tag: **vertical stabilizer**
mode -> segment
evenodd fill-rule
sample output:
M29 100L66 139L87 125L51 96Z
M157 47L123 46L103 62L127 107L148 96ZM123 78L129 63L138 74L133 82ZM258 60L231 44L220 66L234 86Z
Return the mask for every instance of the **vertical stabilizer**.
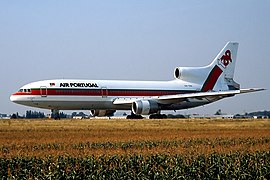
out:
M229 78L233 79L234 75L235 66L237 54L238 47L239 43L235 42L228 42L224 47L219 53L211 64L212 67L216 65L218 65L222 70L224 72L225 78Z
M224 47L219 53L213 61L208 67L210 71L202 87L202 91L207 92L205 91L209 91L216 90L214 91L231 90L240 89L240 85L238 84L233 80L235 67L236 60L238 47L238 43L236 42L228 42Z

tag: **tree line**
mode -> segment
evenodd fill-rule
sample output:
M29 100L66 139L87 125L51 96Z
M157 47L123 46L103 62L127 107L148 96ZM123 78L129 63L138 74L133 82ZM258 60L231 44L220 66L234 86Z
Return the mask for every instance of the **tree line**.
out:
M31 119L35 119L46 118L46 114L45 116L44 112L40 112L36 111L27 110L25 114L26 115L21 115L23 116L19 115L18 111L17 113L13 113L11 116L11 119L24 119L22 118ZM61 119L62 118L68 118L68 116L70 117L69 115L63 112L60 112L59 114ZM77 112L73 112L71 116L72 117L77 115L81 115L83 114L82 112L78 113Z

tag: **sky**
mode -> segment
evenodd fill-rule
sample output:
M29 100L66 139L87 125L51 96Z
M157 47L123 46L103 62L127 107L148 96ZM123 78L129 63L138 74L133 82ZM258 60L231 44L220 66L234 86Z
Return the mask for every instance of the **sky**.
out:
M0 1L0 113L10 114L16 112L23 115L26 110L34 110L49 113L50 111L18 105L10 102L9 97L23 85L34 81L59 78L94 79L157 80L174 80L173 72L175 67L184 66L203 66L209 64L228 41L235 41L239 44L234 80L241 84L241 88L260 87L269 89L261 92L240 95L222 100L205 106L187 110L181 110L176 112L185 114L194 113L213 114L219 109L227 113L241 113L265 110L270 110L270 61L269 57L270 51L270 0L226 0L222 1L208 0L203 1L195 0L171 0L167 1L161 0L129 0L125 1L115 0L100 1L76 0L55 1L51 0L44 1L28 0L12 1Z

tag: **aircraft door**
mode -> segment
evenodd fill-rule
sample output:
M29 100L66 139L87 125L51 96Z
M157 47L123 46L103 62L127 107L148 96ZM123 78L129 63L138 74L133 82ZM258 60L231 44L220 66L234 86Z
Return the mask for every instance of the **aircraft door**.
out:
M40 86L40 93L41 97L47 97L47 87L45 86Z
M102 98L106 98L108 95L108 89L105 87L101 87L101 94Z

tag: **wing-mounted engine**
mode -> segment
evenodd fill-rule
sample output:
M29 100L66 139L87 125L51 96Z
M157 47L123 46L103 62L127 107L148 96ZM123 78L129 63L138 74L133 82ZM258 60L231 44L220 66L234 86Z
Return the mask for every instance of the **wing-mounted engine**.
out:
M207 76L209 72L209 66L205 66L207 67L176 67L174 71L174 77L181 80L191 82L203 82Z
M155 113L157 113L160 109L159 105L154 101L146 100L138 100L140 101L136 101L132 103L132 111L134 114L141 115L147 115Z
M94 116L100 117L109 116L113 116L116 111L117 110L90 110L90 115L96 117Z

